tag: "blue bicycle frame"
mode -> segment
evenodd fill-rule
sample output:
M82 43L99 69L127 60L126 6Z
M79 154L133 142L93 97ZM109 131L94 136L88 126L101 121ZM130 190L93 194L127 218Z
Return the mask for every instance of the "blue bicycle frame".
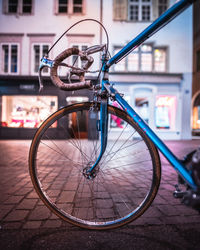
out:
M185 168L183 164L169 149L158 137L149 127L142 119L131 107L121 96L109 83L108 76L109 69L113 64L118 62L126 56L133 50L146 40L175 17L194 2L193 0L181 0L174 5L163 14L155 21L141 33L135 38L131 41L115 55L111 59L107 61L104 58L103 63L102 75L103 73L102 82L102 92L108 92L120 105L132 118L146 134L155 145L171 164L183 178L189 186L195 190L198 189L192 177L190 172ZM101 120L100 118L101 140L101 151L98 159L96 163L91 167L90 172L96 167L102 156L105 150L107 139L107 116L106 101L107 97L103 96L100 113Z

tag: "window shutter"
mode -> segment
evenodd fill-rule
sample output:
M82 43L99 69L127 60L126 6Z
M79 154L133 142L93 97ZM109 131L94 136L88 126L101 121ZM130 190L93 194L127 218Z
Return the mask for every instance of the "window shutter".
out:
M152 0L152 19L154 20L158 18L158 1L160 0Z
M122 21L128 20L127 19L127 4L128 6L127 0L113 0L113 20Z
M2 9L4 14L8 13L8 0L3 0L2 3Z

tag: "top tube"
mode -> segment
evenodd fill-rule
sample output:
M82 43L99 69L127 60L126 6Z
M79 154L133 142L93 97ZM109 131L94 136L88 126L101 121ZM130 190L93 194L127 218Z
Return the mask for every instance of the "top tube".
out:
M106 67L107 69L115 63L117 63L121 60L137 47L163 27L173 19L179 14L182 12L194 2L197 0L182 0L180 1L179 1L170 8L165 12L157 19L142 32L132 40L115 55L107 62Z

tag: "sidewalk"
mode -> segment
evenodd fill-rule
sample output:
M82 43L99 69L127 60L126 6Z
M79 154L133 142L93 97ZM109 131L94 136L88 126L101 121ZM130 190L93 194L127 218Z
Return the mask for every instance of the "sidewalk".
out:
M0 233L10 230L21 232L24 230L33 230L31 234L36 230L40 230L42 232L53 230L63 232L62 230L78 232L83 235L89 231L76 228L61 220L51 213L42 203L33 189L28 172L28 152L31 141L4 140L0 140L0 158L1 156L0 168ZM177 177L175 171L163 157L161 157L162 163L162 180L158 194L152 205L142 217L116 232L130 231L134 228L138 227L138 230L142 228L160 228L165 231L170 228L170 230L176 228L176 230L188 227L198 234L198 239L200 236L200 231L196 230L196 229L200 228L200 216L197 212L181 204L180 200L173 198L174 184L176 184ZM168 146L172 149L174 153L180 157L191 151L200 145L200 140L193 140L189 141L171 141L167 142ZM90 233L91 235L95 235L95 233Z

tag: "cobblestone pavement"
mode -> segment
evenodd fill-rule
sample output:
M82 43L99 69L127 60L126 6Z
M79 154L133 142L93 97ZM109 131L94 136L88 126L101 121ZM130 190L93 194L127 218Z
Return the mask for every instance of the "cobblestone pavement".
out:
M34 190L29 176L28 167L28 152L31 141L11 140L1 140L0 143L0 205L0 225L1 229L31 229L60 228L69 226L67 222L62 221L49 211L40 200ZM139 225L172 225L192 223L200 226L200 216L197 212L181 204L178 199L173 198L172 194L174 190L174 184L176 184L176 173L165 159L161 156L162 164L162 181L157 196L149 209L138 219L130 224L130 226ZM171 141L167 142L168 146L172 149L175 154L181 157L195 148L200 145L200 140L193 140L189 141Z

